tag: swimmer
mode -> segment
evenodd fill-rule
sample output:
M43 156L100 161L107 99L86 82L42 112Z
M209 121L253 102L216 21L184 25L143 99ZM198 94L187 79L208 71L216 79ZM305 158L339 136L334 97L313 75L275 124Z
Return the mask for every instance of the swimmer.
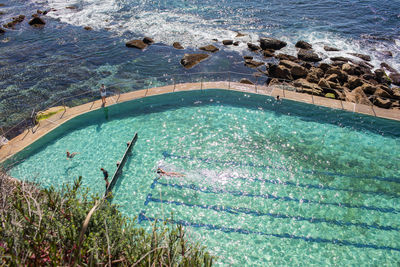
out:
M186 176L185 175L180 173L174 172L167 172L163 170L160 168L159 168L156 170L157 174L169 176L182 177Z
M66 152L67 159L71 159L76 155L80 153L76 152L71 153L68 151L66 151Z

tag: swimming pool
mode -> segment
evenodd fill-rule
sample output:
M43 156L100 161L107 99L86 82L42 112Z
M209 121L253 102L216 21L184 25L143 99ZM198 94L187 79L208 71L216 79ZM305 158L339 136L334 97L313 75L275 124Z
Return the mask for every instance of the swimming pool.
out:
M40 182L45 186L53 185L59 187L79 176L83 176L83 182L92 192L102 194L105 186L100 167L104 168L113 174L128 142L137 131L139 138L114 188L114 203L120 204L120 210L130 217L136 216L144 227L155 219L169 219L187 226L190 236L208 247L211 252L219 257L219 265L307 265L346 264L396 265L400 260L400 122L392 121L285 100L278 102L267 96L214 89L167 94L135 100L85 114L66 123L15 156L13 160L25 159L10 170L11 175L20 179ZM167 171L183 173L184 177L158 176L155 171L159 167ZM65 150L81 153L71 160L66 159Z

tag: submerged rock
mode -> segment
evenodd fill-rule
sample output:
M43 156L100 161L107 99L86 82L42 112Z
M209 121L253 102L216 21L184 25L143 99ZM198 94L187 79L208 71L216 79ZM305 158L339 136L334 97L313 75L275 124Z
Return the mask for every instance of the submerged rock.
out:
M371 57L368 55L361 54L357 53L349 53L349 54L362 59L366 61L371 61Z
M93 30L93 28L89 26L85 26L84 29L89 31L92 30Z
M215 52L219 51L219 49L213 45L208 45L206 46L201 47L198 49L205 51L214 53Z
M193 67L202 61L208 58L210 56L207 54L185 54L183 58L182 58L180 62L184 67L188 69Z
M184 49L184 47L178 42L174 42L173 45L174 48L179 49Z
M252 43L247 43L248 48L252 51L256 51L261 50L261 47Z
M223 45L233 45L233 40L224 40L222 41Z
M46 23L42 18L38 17L36 17L32 18L29 22L29 25L34 26L42 26L46 24Z
M332 47L325 45L324 48L325 51L340 51L340 49L333 47Z
M142 50L148 46L148 45L141 40L130 40L132 41L128 41L126 44L127 47L136 48L141 49Z
M146 44L149 45L153 44L154 42L154 40L152 38L148 37L144 37L142 41Z
M6 31L2 28L0 26L0 34L4 34Z
M263 50L269 49L278 50L279 50L287 45L287 43L283 41L273 38L267 37L263 37L258 41L260 41L260 45Z

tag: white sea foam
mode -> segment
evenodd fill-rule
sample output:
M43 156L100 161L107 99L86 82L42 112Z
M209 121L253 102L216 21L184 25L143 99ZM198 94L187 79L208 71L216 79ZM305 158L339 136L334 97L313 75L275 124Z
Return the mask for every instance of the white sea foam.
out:
M227 47L242 54L247 51L247 42L256 42L260 36L267 36L271 34L267 29L251 30L250 34L245 28L242 32L248 34L244 37L236 38L237 32L228 29L230 25L238 25L237 18L225 19L220 20L216 19L207 20L200 16L186 13L179 8L166 10L160 9L149 10L145 8L146 3L139 3L135 6L131 4L115 0L108 1L88 0L81 1L75 0L65 2L61 0L32 0L37 3L57 10L49 12L48 16L58 19L62 22L78 26L89 26L96 30L107 29L115 35L127 39L146 36L152 37L155 41L171 45L175 41L179 42L184 46L193 48L212 43L212 39L217 38L218 40L229 39L241 41L239 47L231 46ZM393 43L378 41L366 45L367 41L346 39L329 32L310 32L305 30L293 33L281 32L279 36L272 36L288 42L288 46L280 52L296 55L295 43L299 40L304 40L311 43L315 51L328 61L330 56L344 56L357 60L361 59L352 56L347 53L358 53L370 55L372 59L371 63L377 68L383 60L400 71L400 42L397 38ZM323 45L327 45L339 48L341 52L327 52L323 50ZM393 58L384 56L384 51L392 51ZM243 18L243 25L251 25L247 18ZM74 6L78 9L67 9L68 6Z

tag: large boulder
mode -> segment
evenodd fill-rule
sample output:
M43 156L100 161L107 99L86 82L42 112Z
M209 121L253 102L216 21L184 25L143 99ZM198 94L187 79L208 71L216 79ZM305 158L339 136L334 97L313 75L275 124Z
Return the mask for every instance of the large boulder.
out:
M284 66L287 67L290 71L291 75L294 79L303 78L307 77L308 71L308 70L299 64L296 63L291 61L285 60L281 60L279 64Z
M299 79L295 81L294 80L293 85L298 89L295 91L306 93L315 95L322 96L324 95L323 91L324 90L317 85L312 83L310 83L304 79Z
M252 43L247 43L248 48L252 51L256 51L261 50L261 47Z
M266 49L268 50L263 50L262 52L264 57L273 57L274 55L274 51L276 50Z
M375 94L376 90L377 92L377 87L373 85L366 83L362 83L364 84L360 87L363 90L366 95L371 95Z
M298 41L295 45L295 47L308 50L312 49L312 45L302 40Z
M287 43L283 41L274 38L266 37L262 37L264 38L260 38L259 43L260 41L260 45L263 50L268 49L279 50L287 45Z
M344 90L344 96L346 101L352 102L360 104L371 105L371 103L361 87L357 87L357 88L350 92L351 91Z
M301 60L312 62L317 62L323 60L316 53L310 50L300 49L298 53L298 58Z
M359 77L355 76L349 76L348 79L348 87L351 91L352 90L358 87L363 85L363 82Z
M400 73L391 73L389 76L389 77L394 85L400 86Z
M273 78L277 78L287 80L292 80L292 77L289 69L282 65L269 65L268 72L269 76Z
M392 67L388 64L384 62L383 62L380 64L382 68L386 69L388 71L393 73L397 73L397 71Z
M213 45L208 45L206 46L201 47L198 49L205 51L214 53L215 52L219 51L219 49Z
M325 74L327 76L331 75L332 74L336 74L337 76L338 81L342 84L346 82L348 79L348 75L344 72L338 67L332 67L326 71Z
M324 89L327 88L331 88L331 87L327 80L323 78L318 82L318 86Z
M384 90L383 89L379 87L379 88L376 89L374 93L374 95L379 96L385 98L391 98L393 97L388 91Z
M34 26L42 26L46 24L46 23L42 18L38 17L36 17L32 18L29 22L29 25Z
M126 43L126 47L141 49L142 50L148 46L148 45L141 40L131 40L127 42Z
M343 71L349 75L354 75L355 71L353 66L350 64L347 63L343 64L341 68L342 70Z
M180 63L187 69L189 69L193 67L202 61L208 58L210 56L207 54L185 54L183 58L181 59Z
M352 60L350 59L345 57L339 56L335 57L331 57L330 59L333 61L339 61L348 62Z

